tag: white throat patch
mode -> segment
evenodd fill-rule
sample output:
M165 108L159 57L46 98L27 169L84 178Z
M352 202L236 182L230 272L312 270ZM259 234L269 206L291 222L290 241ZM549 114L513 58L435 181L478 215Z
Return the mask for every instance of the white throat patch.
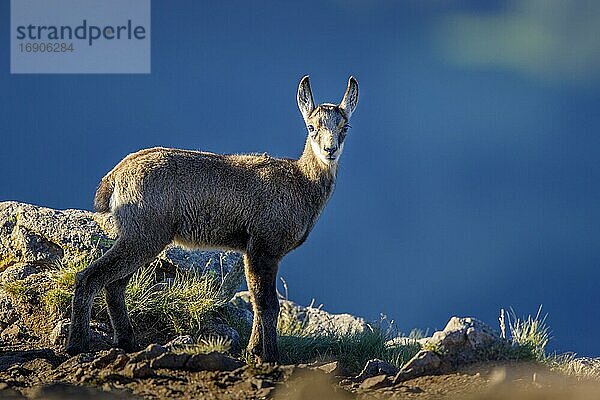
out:
M325 156L321 151L320 149L320 145L311 138L310 140L313 153L315 154L320 161L327 165L329 165L329 163L333 160L328 160Z

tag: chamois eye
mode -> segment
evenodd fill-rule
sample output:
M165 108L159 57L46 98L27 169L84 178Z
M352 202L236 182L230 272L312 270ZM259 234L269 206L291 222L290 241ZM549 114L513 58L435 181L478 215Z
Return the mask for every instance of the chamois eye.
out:
M347 132L349 128L350 128L352 127L348 124L346 124L342 127L341 131L344 135L344 137Z
M314 133L315 129L313 125L308 125L307 127L308 131L312 133L313 131Z

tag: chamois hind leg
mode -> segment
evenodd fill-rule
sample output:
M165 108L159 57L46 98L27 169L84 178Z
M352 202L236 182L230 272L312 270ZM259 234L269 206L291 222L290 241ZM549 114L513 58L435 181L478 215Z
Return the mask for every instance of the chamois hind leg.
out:
M153 241L152 245L148 245L148 241L123 235L116 242L104 255L76 275L75 290L72 303L71 326L66 351L72 355L89 351L89 326L93 301L105 285L122 279L135 272L138 268L152 260L166 245L169 241Z
M113 331L113 341L115 346L129 352L137 350L137 345L132 325L126 308L125 297L125 291L128 283L132 275L129 275L123 278L110 283L105 286L105 297L109 315Z
M276 278L279 259L260 252L249 251L244 257L247 282L253 306L254 314L252 331L248 346L249 353L255 355L259 362L277 362L279 357L277 343L277 325L279 310L279 303L276 290Z

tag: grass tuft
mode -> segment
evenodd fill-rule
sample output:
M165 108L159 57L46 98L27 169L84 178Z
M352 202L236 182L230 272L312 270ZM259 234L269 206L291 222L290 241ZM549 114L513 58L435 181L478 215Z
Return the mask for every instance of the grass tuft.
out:
M49 278L52 287L42 295L42 302L48 311L56 315L65 315L70 307L73 295L75 283L75 279L77 272L81 271L96 259L100 255L94 251L93 252L84 254L78 258L67 263L60 262L56 263L54 267L50 272Z
M58 287L46 291L42 296L42 301L47 310L55 315L59 315L65 313L68 308L70 307L73 295L72 291L71 291Z
M500 328L503 337L509 340L512 345L510 349L509 358L519 360L533 361L547 366L552 370L582 380L600 380L600 358L577 358L575 353L554 354L546 355L546 347L551 338L550 331L546 323L547 315L541 316L542 307L540 306L535 316L529 316L519 319L512 308L509 313L501 309L500 320ZM507 330L511 337L507 335Z
M7 267L13 264L18 261L9 253L5 253L7 254L0 254L0 272L4 271Z
M23 281L19 280L14 280L16 281L2 282L0 285L1 288L10 295L15 298L20 298L24 296L26 292L26 288Z
M190 345L186 345L176 349L175 350L176 353L191 354L189 355L198 354L206 354L214 352L224 353L228 353L231 349L232 344L230 340L226 338L217 336L213 336L208 338L202 339L196 344Z
M155 279L156 269L151 265L140 269L134 274L126 291L126 301L132 321L138 332L146 332L150 337L154 334L159 333L166 335L172 334L197 336L202 326L210 315L223 305L219 298L218 285L213 277L192 272L178 272L174 279L159 283Z
M126 302L133 325L141 335L143 340L158 336L189 335L196 336L207 316L221 306L222 302L218 296L218 284L213 277L192 272L180 272L172 279L158 283L156 268L152 264L139 269L132 277L126 291ZM99 254L94 252L83 256L70 263L57 263L50 273L51 288L42 296L43 303L47 310L58 316L67 313L71 303L74 290L76 274L95 260ZM102 299L97 299L94 311L97 318L107 320L106 307Z
M368 360L377 358L388 362L400 368L421 349L416 336L411 338L404 343L391 345L387 343L392 339L398 337L398 333L392 321L388 322L384 316L378 324L369 327L365 331L338 335L320 333L308 324L308 313L299 319L293 306L288 303L282 303L278 324L278 343L282 363L289 364L307 363L315 361L339 361L346 373L354 374L359 373Z
M336 360L340 362L345 370L351 373L359 373L367 361L375 358L384 360L400 368L420 350L420 346L416 341L406 344L389 346L386 342L390 339L381 329L375 328L364 332L339 336L333 336L314 334L306 336L279 336L279 342L280 352L283 363L289 364L306 363L314 361L327 361Z
M546 319L547 315L541 316L542 306L540 306L536 315L519 318L511 307L509 313L502 309L499 317L501 333L502 337L508 340L511 345L506 358L518 360L536 361L543 362L546 358L545 350L550 338L550 330L546 323ZM507 328L510 335L510 337L507 337Z
M569 376L572 376L580 380L600 380L600 358L589 358L585 357L577 358L575 353L567 353L559 355L553 355L547 358L545 362L550 368L551 370L562 373Z

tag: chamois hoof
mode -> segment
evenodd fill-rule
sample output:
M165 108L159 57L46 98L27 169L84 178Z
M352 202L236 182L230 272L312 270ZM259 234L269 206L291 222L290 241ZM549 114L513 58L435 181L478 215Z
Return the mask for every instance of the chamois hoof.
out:
M128 340L119 340L115 341L114 346L120 349L121 349L127 353L132 353L141 350L140 346L138 345L136 341Z
M259 364L271 364L273 365L278 364L279 360L280 359L276 356L266 357L268 356L255 356L256 362Z
M247 348L248 352L252 355L257 363L262 364L277 364L279 360L279 357L277 353L268 354L264 353L262 348L258 347L259 348Z
M79 354L87 352L88 350L87 346L78 345L74 344L70 344L66 346L65 351L68 355L73 356L75 356Z

